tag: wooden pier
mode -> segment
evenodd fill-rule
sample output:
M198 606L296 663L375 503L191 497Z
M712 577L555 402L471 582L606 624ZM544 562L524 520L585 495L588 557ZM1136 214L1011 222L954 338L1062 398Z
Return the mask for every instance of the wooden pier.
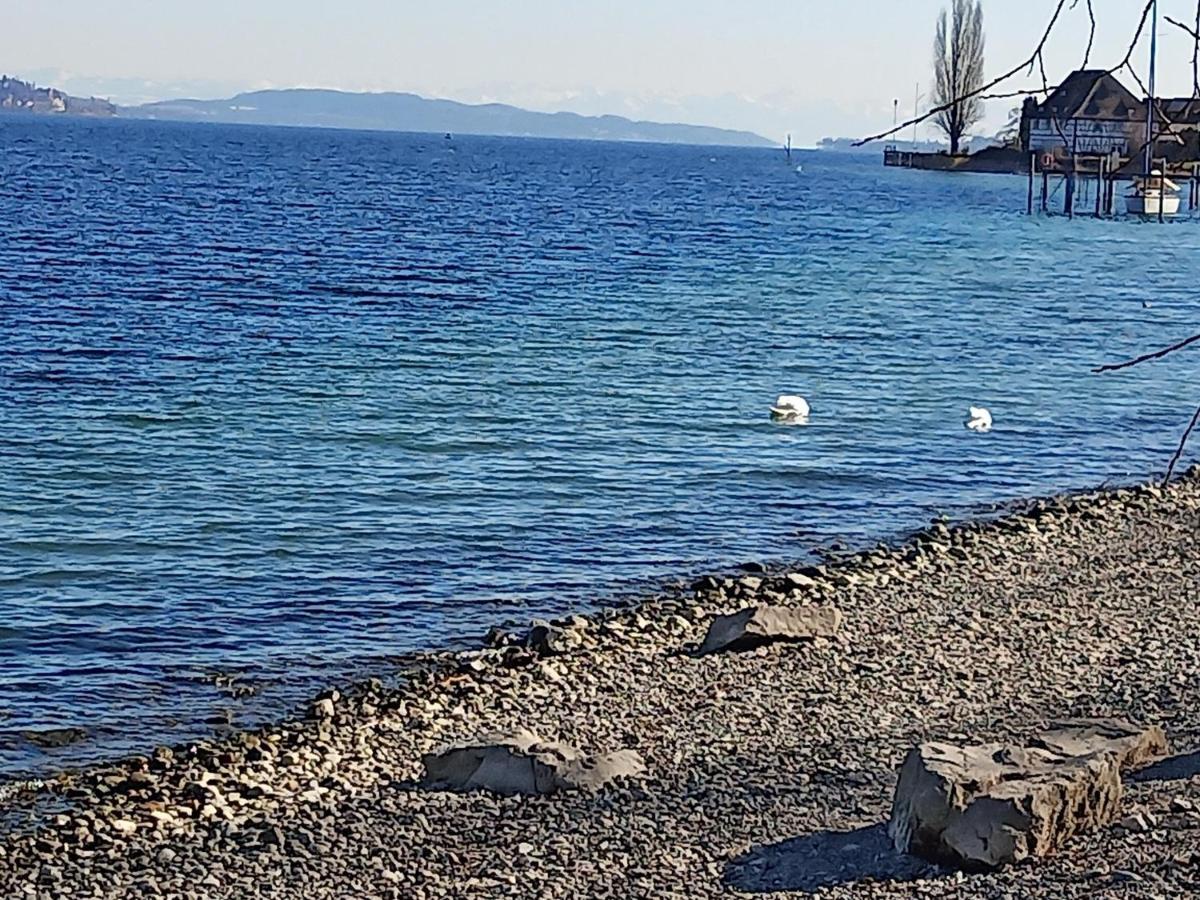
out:
M1102 219L1117 216L1116 201L1119 184L1143 177L1143 160L1122 157L1116 154L1079 154L1063 157L1031 152L1028 170L1027 213L1051 213L1055 197L1062 191L1062 214L1070 218L1080 214ZM1154 160L1152 168L1160 180L1159 191L1168 180L1180 185L1187 184L1187 210L1194 213L1200 206L1200 162L1173 163L1164 158ZM1040 201L1035 204L1035 186L1040 175ZM1164 217L1161 202L1157 218L1162 221Z

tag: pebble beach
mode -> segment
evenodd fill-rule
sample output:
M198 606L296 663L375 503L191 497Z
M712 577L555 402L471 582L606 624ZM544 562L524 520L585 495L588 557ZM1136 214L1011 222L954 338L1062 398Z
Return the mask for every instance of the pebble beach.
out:
M1096 491L1021 503L995 519L934 524L909 540L831 559L822 565L711 576L627 608L544 623L526 635L493 631L475 652L427 654L391 683L371 682L324 692L287 723L190 745L144 749L144 755L62 775L42 785L0 785L0 896L7 898L364 898L580 898L776 896L873 897L1172 897L1200 892L1200 486L1195 468L1172 484ZM1077 838L1053 857L982 874L949 870L895 852L885 832L899 765L909 750L926 739L979 743L1019 739L1056 718L1099 716L1159 725L1171 743L1170 755L1128 777L1122 824ZM596 753L633 749L644 760L645 774L590 793L569 791L539 798L438 790L422 784L422 756L440 747L516 727ZM844 621L836 636L703 657L696 652L715 616L758 604L835 607Z

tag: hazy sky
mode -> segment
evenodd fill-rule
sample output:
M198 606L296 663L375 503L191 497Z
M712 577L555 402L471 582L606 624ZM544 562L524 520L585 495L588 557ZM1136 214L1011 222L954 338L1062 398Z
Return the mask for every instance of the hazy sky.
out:
M891 122L895 97L903 114L912 110L915 82L928 83L934 21L945 0L591 0L461 0L457 3L402 0L65 0L8 4L0 34L0 59L7 72L126 102L185 95L214 97L261 87L317 86L359 90L403 90L472 102L496 100L544 110L565 109L746 128L776 138L790 131L803 143L828 135L858 135ZM1009 67L1028 55L1056 0L984 0L990 73ZM1140 0L1093 0L1101 24L1094 59L1108 66L1120 59L1140 11ZM1086 40L1087 15L1081 0L1046 55L1051 79L1078 66ZM1160 76L1165 92L1191 94L1190 46L1179 31L1164 24ZM1189 21L1195 15L1195 0L1160 0L1163 14ZM987 127L996 130L1009 103L991 103Z

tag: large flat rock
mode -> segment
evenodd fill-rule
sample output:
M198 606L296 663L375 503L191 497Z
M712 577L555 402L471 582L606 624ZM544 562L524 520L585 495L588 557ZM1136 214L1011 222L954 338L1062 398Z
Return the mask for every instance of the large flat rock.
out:
M1139 729L1125 722L1066 722L1036 737L1025 748L995 744L960 746L943 743L925 743L909 753L901 769L888 830L896 849L937 862L972 869L988 869L1054 853L1075 835L1107 826L1119 819L1122 793L1121 766L1139 764L1166 750L1166 741L1159 728Z
M705 639L699 651L700 655L722 652L738 652L750 650L775 642L789 642L834 637L840 629L843 617L838 609L826 606L789 607L761 605L746 608L730 615L718 616L711 624Z
M483 790L505 795L522 794L543 795L565 790L599 791L617 779L640 777L646 769L639 754L629 749L598 756L588 756L570 745L543 740L528 730L520 729L510 733L489 736L476 741L454 745L423 757L425 773L421 784L426 787L460 791Z
M1168 749L1168 742L1162 729L1157 726L1142 727L1120 719L1083 719L1058 722L1032 740L1029 745L1039 747L1067 756L1085 756L1099 751L1116 755L1119 768L1123 771L1140 766L1165 754Z

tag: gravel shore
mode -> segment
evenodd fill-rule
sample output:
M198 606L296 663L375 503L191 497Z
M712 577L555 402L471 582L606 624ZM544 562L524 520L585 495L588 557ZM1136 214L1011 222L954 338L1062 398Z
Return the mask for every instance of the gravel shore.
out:
M1194 469L1169 488L1139 487L1037 501L996 521L933 526L904 545L870 551L821 567L708 580L632 609L559 622L545 642L498 634L478 653L432 655L401 688L369 684L318 698L305 720L66 775L40 791L12 791L0 804L13 829L0 839L0 897L551 898L707 897L772 893L837 897L1169 897L1200 893L1200 473ZM884 831L900 761L920 740L984 741L1017 739L1062 716L1115 716L1163 726L1176 754L1132 777L1123 804L1141 823L1079 838L1053 859L988 874L955 873L893 854ZM633 748L645 759L646 776L592 796L571 792L539 798L433 792L419 787L422 754L449 743L516 726L596 752ZM755 603L834 605L846 617L838 637L703 657L693 654L713 617Z

